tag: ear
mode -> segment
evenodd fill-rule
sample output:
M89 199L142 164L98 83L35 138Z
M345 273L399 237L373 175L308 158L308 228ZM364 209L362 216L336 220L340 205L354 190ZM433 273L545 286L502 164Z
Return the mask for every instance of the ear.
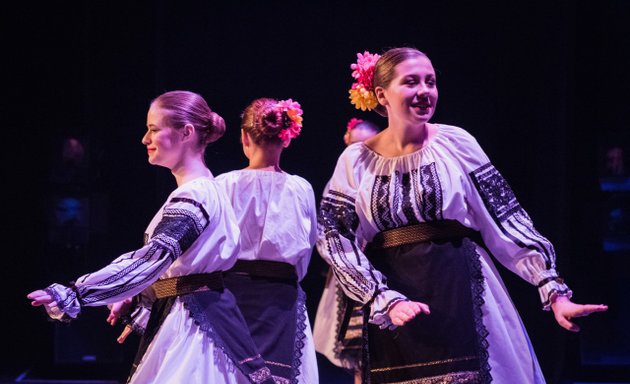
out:
M247 147L250 146L250 138L248 134L242 129L241 130L241 141L243 145Z
M377 86L374 90L377 100L379 104L384 106L388 105L387 99L385 95L385 91L383 87L379 86Z
M182 136L183 140L187 140L191 138L194 134L195 133L195 129L193 125L191 124L186 124L183 128L181 132L182 132Z

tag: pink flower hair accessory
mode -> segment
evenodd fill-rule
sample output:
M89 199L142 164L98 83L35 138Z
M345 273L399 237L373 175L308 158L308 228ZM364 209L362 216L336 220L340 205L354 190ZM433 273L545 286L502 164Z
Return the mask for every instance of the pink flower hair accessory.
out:
M356 109L361 109L362 111L374 109L378 104L374 90L373 84L374 70L376 64L381 55L376 54L372 54L366 51L362 54L357 52L357 62L350 65L352 72L352 76L355 80L349 91L349 98Z
M302 117L303 112L299 103L290 99L282 100L278 102L275 108L279 113L286 113L291 122L291 124L286 128L281 130L278 136L283 142L285 147L289 144L290 140L297 137L301 131L303 118Z
M363 122L364 120L356 118L355 119L354 117L350 119L347 125L347 132L349 132L357 126L355 125L357 125Z

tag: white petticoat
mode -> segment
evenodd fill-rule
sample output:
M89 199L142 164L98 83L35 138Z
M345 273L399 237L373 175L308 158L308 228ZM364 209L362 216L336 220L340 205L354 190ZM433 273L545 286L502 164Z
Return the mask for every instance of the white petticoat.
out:
M157 332L130 381L133 384L145 384L149 383L162 384L184 383L189 384L205 384L209 383L218 384L251 384L242 372L238 370L221 349L195 323L190 314L181 301L177 298L170 312Z

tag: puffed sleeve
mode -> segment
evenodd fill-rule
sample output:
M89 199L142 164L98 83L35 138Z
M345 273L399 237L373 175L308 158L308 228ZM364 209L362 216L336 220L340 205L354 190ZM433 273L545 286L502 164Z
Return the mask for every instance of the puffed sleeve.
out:
M541 301L545 310L549 310L551 301L555 295L565 295L570 297L572 293L556 271L556 257L554 248L550 241L536 230L532 220L520 204L508 183L490 161L475 139L462 129L454 142L457 147L460 160L469 179L465 180L467 191L466 197L474 227L479 230L485 244L498 261L515 273L538 288Z
M304 216L308 221L308 225L305 226L309 228L309 235L308 237L311 248L314 246L317 240L317 208L315 200L315 195L313 189L311 185L308 181L304 180L305 186L305 190L303 204L303 212Z
M117 302L138 294L157 280L180 255L186 251L208 225L209 219L214 212L208 212L213 209L205 194L201 191L197 191L184 185L173 192L165 205L158 223L150 238L142 248L123 254L102 269L82 276L69 286L54 283L45 289L55 301L45 307L49 316L55 320L69 321L77 317L84 306L100 306Z
M355 206L355 199L363 170L362 159L363 154L359 144L348 146L339 158L328 188L321 200L318 218L318 232L317 249L320 254L332 268L334 274L344 291L351 299L365 304L370 303L370 322L375 324L382 328L395 328L392 323L387 313L390 307L402 300L408 300L405 296L393 290L388 289L384 276L372 266L363 252L357 233L361 229Z

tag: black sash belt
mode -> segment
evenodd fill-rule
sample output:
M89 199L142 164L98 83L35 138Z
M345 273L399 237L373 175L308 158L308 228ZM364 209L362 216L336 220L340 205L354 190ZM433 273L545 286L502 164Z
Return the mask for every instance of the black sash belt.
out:
M235 272L238 273L244 273L252 276L259 277L272 278L290 280L297 280L297 273L293 265L283 262L263 260L238 260L236 263L227 273Z

